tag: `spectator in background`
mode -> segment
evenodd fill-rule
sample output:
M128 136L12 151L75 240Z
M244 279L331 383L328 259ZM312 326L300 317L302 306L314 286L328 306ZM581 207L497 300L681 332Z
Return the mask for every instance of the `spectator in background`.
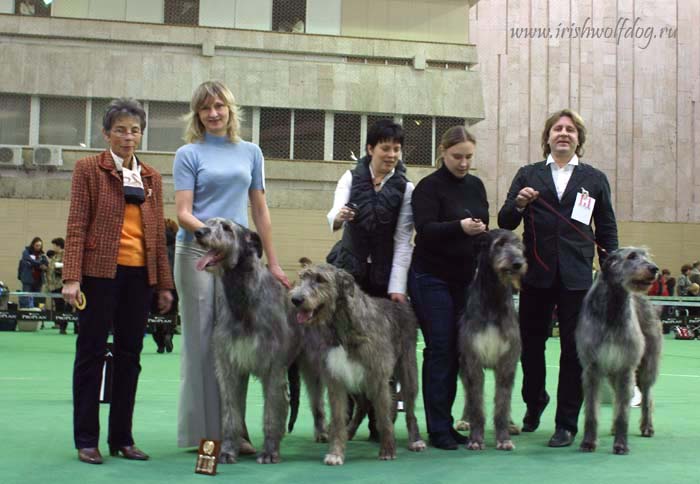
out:
M667 269L663 269L662 272L658 273L657 274L654 282L648 291L648 295L653 296L669 296L669 293L667 285L667 274L671 274Z
M690 264L684 264L681 268L681 274L678 279L677 286L677 294L682 297L688 295L688 288L691 283L689 276L690 272L692 268Z
M695 261L692 265L689 275L690 282L700 285L700 261Z
M42 286L44 281L45 273L48 269L49 262L43 250L43 243L42 239L38 237L34 237L28 246L24 249L19 263L18 272L18 279L22 282L22 292L41 292ZM33 296L20 297L20 307L25 308L34 307L35 303Z
M48 252L49 257L46 290L60 295L63 287L62 278L63 260L65 243L64 239L59 237L52 240L53 250ZM54 308L54 312L61 313L65 311L65 301L61 298L53 298ZM67 334L66 330L67 324L66 320L59 323L60 334Z
M674 296L677 280L673 277L671 277L671 272L667 269L663 269L663 275L666 277L667 285L669 296Z

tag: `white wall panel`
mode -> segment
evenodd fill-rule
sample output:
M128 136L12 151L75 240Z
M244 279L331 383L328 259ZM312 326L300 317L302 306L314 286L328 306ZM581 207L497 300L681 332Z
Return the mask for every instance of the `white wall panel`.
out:
M341 0L307 0L306 13L306 32L309 33L333 35L340 35L341 31Z
M164 4L163 0L127 0L126 7L126 20L135 22L164 23Z
M237 0L236 4L235 23L236 28L244 29L271 30L272 20L272 0Z
M228 28L235 28L235 19L236 5L239 0L200 0L199 9L199 25L202 26Z

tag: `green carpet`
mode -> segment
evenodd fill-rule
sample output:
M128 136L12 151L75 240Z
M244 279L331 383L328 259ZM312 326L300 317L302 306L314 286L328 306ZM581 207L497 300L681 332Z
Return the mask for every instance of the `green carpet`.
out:
M632 409L631 454L626 456L611 455L611 405L604 405L601 411L601 434L599 451L593 454L584 454L577 451L578 438L573 448L551 449L544 445L553 431L554 405L547 408L538 432L515 436L516 450L509 453L494 450L493 430L488 429L486 451L442 451L430 448L425 453L415 454L406 450L406 431L400 414L397 429L399 450L396 462L376 461L378 446L367 442L366 424L348 448L346 465L335 469L321 464L327 446L312 442L311 418L304 399L295 431L282 442L282 464L266 466L258 465L252 457L243 457L238 464L219 466L219 475L212 477L193 474L196 453L176 447L177 400L179 371L178 335L174 354L157 354L150 335L145 342L134 423L134 433L137 444L152 456L149 462L134 462L107 456L104 465L92 466L78 462L72 440L71 374L75 335L62 336L53 328L31 333L0 332L0 475L0 483L82 483L89 484L133 482L208 482L212 480L250 483L365 482L437 483L441 482L516 483L698 483L700 379L700 341L666 340L661 375L656 386L655 437L651 439L640 438L638 428L639 409ZM252 381L248 401L248 424L254 444L261 444L261 399L259 383ZM555 394L558 340L552 338L548 348L549 392ZM513 406L514 421L520 421L525 409L516 391ZM106 453L106 406L102 405L102 451ZM422 401L418 401L419 422L426 438ZM462 394L461 389L454 411L455 418L461 416ZM487 391L491 401L493 379L488 376Z

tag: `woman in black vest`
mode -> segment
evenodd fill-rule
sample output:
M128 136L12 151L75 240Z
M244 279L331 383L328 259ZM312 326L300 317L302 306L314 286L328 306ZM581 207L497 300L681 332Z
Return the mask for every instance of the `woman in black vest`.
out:
M473 237L487 230L489 214L485 188L480 179L468 173L475 149L476 139L462 126L454 126L446 131L441 140L440 147L442 166L418 184L412 196L413 215L417 234L408 284L411 300L420 324L426 346L423 353L422 386L427 425L431 444L435 447L448 450L457 449L459 443L466 443L467 439L454 430L451 412L456 393L458 369L457 334L457 321L465 305L467 287L474 275L475 257L472 243Z
M396 302L407 303L406 293L407 275L412 253L411 240L413 233L413 220L411 206L411 197L414 186L405 176L405 168L401 160L401 150L404 139L402 126L384 118L368 129L366 144L366 156L360 159L354 169L346 171L337 184L333 207L326 215L333 232L343 227L343 237L328 257L328 262L351 273L360 287L371 296L389 298ZM369 411L370 440L379 440L374 425L373 411ZM352 414L352 401L348 411Z
M402 126L386 118L377 122L367 131L367 155L360 159L354 169L346 171L337 184L333 207L326 215L333 231L344 228L342 239L330 256L329 262L351 273L362 289L371 296L388 298L400 302L406 302L406 280L412 249L410 244L413 228L411 205L412 183L407 180L404 166L400 159L404 136Z

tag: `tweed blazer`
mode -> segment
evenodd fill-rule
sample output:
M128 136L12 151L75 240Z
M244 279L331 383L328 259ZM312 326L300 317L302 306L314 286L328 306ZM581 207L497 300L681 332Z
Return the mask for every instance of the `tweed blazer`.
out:
M118 254L125 209L125 203L122 178L109 151L77 160L73 173L70 208L68 219L64 258L63 281L74 280L82 282L83 276L113 279L116 275ZM161 176L156 170L139 161L146 200L140 205L143 225L146 265L149 284L157 289L174 289L166 248Z
M591 239L595 241L609 252L618 248L617 226L612 201L609 183L604 173L590 165L581 162L576 165L560 201L558 197L551 171L545 160L521 167L514 178L505 202L498 215L498 223L501 228L513 230L525 219L523 238L528 266L528 270L523 280L527 284L540 288L551 287L558 272L561 281L568 290L586 290L592 285L592 264L594 256L594 244L584 238L567 224L537 201L528 205L522 213L516 209L515 199L522 188L531 187L540 192L539 197L548 203L564 218L569 220ZM570 219L577 195L584 187L596 201L592 217L593 227ZM535 244L538 255L548 268L543 267L535 256ZM606 255L599 251L601 265Z

